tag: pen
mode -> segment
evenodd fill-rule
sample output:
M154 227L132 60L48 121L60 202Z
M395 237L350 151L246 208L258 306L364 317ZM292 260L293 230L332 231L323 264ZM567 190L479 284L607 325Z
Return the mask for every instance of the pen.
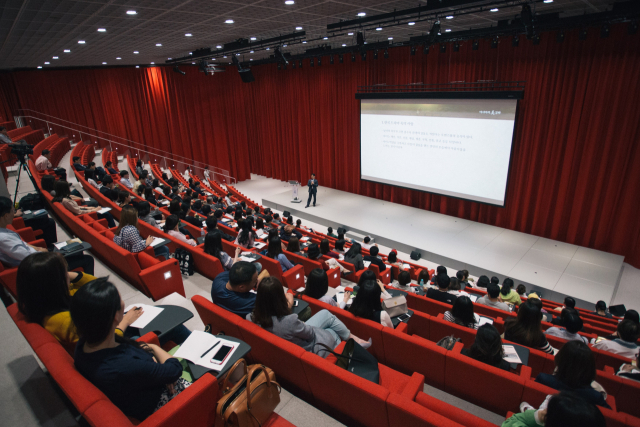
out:
M219 341L210 348L204 352L201 356L201 358L205 356L205 355L216 347L222 342L221 340Z

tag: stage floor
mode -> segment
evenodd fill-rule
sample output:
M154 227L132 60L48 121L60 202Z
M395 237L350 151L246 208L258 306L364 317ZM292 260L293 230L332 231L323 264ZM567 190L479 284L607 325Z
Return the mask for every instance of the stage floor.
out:
M307 193L301 188L302 203L291 203L291 190L264 197L261 204L282 211L287 210L294 216L337 229L338 225L360 234L374 237L376 242L408 253L417 249L427 260L457 269L467 269L473 275L497 276L502 280L510 276L517 284L522 283L529 289L537 289L545 297L559 302L567 295L573 296L581 307L590 308L599 300L604 300L609 306L620 280L624 257L609 253L471 221L319 186L316 207L305 208Z

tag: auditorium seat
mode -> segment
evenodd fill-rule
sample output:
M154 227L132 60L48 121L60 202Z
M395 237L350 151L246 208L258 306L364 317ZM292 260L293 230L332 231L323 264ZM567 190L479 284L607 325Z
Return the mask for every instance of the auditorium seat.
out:
M613 368L607 365L603 371L598 370L597 373L596 381L600 383L607 392L609 394L615 397L618 411L627 413L635 417L640 418L640 405L638 405L638 398L640 395L640 382L615 375L620 366Z

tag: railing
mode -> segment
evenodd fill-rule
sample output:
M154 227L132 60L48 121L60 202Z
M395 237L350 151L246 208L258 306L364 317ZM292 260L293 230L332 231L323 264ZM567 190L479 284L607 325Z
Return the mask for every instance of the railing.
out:
M175 168L182 174L188 167L192 174L204 179L205 166L209 171L209 175L211 179L227 184L235 185L236 179L230 175L229 171L178 155L167 156L166 152L128 139L36 111L27 109L20 109L23 115L13 116L17 127L29 126L33 129L42 129L46 136L55 133L63 137L68 137L72 143L81 141L94 144L101 148L109 147L110 151L114 151L123 156L128 155L140 159L144 162L157 164L162 168Z
M357 93L374 93L397 92L444 92L467 91L521 91L525 89L526 81L508 81L504 82L496 81L481 81L471 82L459 81L447 83L430 84L416 83L401 85L390 85L382 84L366 86L358 86Z

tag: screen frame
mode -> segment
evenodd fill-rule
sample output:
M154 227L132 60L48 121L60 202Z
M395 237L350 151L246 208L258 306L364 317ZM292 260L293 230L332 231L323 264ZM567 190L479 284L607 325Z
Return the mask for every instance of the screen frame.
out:
M374 183L380 185L393 187L425 193L443 197L471 202L494 207L505 208L507 201L507 195L509 187L510 179L515 143L516 129L518 124L519 104L519 100L524 99L524 91L476 91L472 92L397 92L375 93L356 93L356 99L360 100L379 99L383 99L387 100L394 99L499 99L516 99L516 107L509 160L503 200L503 204L498 204L444 194L426 190L413 188L400 185L390 184L363 178L362 171L362 115L361 108L362 102L358 102L359 117L359 167L360 181Z

